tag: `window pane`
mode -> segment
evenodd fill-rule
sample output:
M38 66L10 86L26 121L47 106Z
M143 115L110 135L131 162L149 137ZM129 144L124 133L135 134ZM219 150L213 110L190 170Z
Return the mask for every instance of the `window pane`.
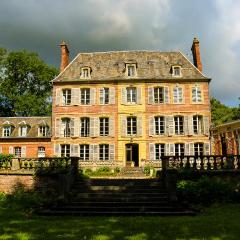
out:
M163 103L164 101L164 88L160 87L156 87L158 88L154 88L154 102L157 103Z

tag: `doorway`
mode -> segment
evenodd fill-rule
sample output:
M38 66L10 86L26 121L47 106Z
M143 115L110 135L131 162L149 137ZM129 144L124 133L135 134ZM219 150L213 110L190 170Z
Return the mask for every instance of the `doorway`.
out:
M227 146L225 137L221 137L221 143L222 151L222 155L227 155Z
M139 165L139 145L137 144L126 144L126 166L132 166L132 162L134 163L134 167L138 167Z

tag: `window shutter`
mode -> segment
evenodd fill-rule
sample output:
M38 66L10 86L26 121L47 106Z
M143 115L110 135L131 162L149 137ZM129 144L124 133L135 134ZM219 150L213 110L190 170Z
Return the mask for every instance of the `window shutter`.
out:
M181 87L179 87L179 103L183 103L183 88Z
M210 155L210 144L208 143L204 143L204 155Z
M149 143L149 155L150 161L156 160L155 159L155 144L153 143Z
M209 133L209 117L208 116L204 116L203 118L204 124L204 135L207 135L208 137Z
M79 118L75 118L74 127L74 137L79 137L80 135L80 119Z
M57 88L56 91L56 97L55 102L56 106L61 106L62 104L61 99L62 101L62 95L61 97L62 93L62 90Z
M60 144L54 144L54 155L58 157L62 156L61 155L60 148Z
M137 104L141 104L142 102L141 103L142 95L141 97L142 94L141 87L138 87L137 90Z
M60 137L64 137L64 131L66 126L64 124L62 119L61 118L60 129Z
M178 92L176 91L178 91L177 87L174 87L173 92L173 101L174 103L178 103Z
M169 143L169 156L174 156L175 154L175 145L173 143Z
M94 159L94 145L92 144L90 144L89 148L89 152L90 156L89 154L90 161L93 161Z
M13 146L9 146L9 154L14 154L14 150Z
M153 87L148 87L148 104L153 104L154 102L154 91Z
M60 137L60 129L61 129L60 125L61 119L60 118L56 118L55 121L55 137Z
M2 146L0 146L0 154L2 154Z
M189 155L192 155L190 156L194 155L194 143L189 143Z
M71 156L74 157L79 157L80 154L79 149L79 145L77 144L71 144Z
M125 116L121 116L121 132L122 136L126 136L127 130L127 120Z
M80 103L80 89L78 88L75 88L71 89L71 104L74 105L79 105Z
M189 154L189 143L185 143L184 152L184 153L187 157Z
M169 103L169 87L164 87L164 103Z
M110 117L109 120L109 135L113 137L115 136L115 127L114 124L115 126L114 121L114 117Z
M75 132L74 131L74 120L76 119L72 118L70 120L70 136L74 136Z
M24 157L22 158L26 157L26 146L22 146L21 149L21 157Z
M94 136L99 136L99 131L100 133L99 128L99 117L94 117Z
M94 137L95 135L95 119L96 118L92 117L90 119L90 137Z
M90 91L90 105L95 105L96 95L96 89L95 88L91 88Z
M154 116L150 116L149 119L149 136L154 136L155 134L155 127L154 120Z
M188 135L193 135L193 116L188 116Z
M137 134L138 136L142 136L142 116L138 116L140 117L137 117Z
M167 116L167 124L168 132L168 136L170 136L174 135L174 117L172 116Z
M100 104L104 104L104 88L100 88L99 91L99 100Z
M109 157L110 161L114 161L115 159L115 148L114 144L110 144L109 147Z
M99 145L95 144L93 144L93 147L94 157L93 157L95 161L98 161L99 159Z
M110 93L109 103L111 104L115 104L115 87L110 87L110 91L109 89Z
M166 142L164 150L165 152L165 156L169 156L169 151L170 147L168 142L167 144Z
M127 102L127 94L126 89L124 86L121 90L122 94L122 104L126 104Z
M189 135L188 126L188 116L184 116L184 135L187 135L185 136Z

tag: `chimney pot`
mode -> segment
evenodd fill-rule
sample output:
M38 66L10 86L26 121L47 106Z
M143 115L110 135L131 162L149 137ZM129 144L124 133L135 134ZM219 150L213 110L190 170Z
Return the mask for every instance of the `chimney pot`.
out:
M60 72L61 72L66 68L69 63L69 52L67 44L66 45L65 41L62 41L61 45L60 43L61 53L61 59Z
M202 66L200 53L199 40L195 37L194 36L192 47L191 49L193 57L193 62L194 64L199 70L200 71L202 72Z

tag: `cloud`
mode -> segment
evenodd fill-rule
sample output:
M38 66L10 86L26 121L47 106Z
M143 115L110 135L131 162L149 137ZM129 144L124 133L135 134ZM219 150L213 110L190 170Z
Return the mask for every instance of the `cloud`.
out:
M236 105L239 92L238 68L240 61L240 28L239 24L240 6L239 1L227 0L206 0L198 1L186 0L182 1L176 0L67 0L47 1L27 0L23 1L15 0L0 0L0 28L1 34L0 45L11 50L25 49L38 52L46 62L58 66L60 58L58 45L63 39L69 43L72 58L79 52L103 51L112 50L129 50L138 49L168 51L175 50L181 50L190 59L192 58L190 48L194 36L199 37L204 73L212 78L211 89L211 94L226 103Z

